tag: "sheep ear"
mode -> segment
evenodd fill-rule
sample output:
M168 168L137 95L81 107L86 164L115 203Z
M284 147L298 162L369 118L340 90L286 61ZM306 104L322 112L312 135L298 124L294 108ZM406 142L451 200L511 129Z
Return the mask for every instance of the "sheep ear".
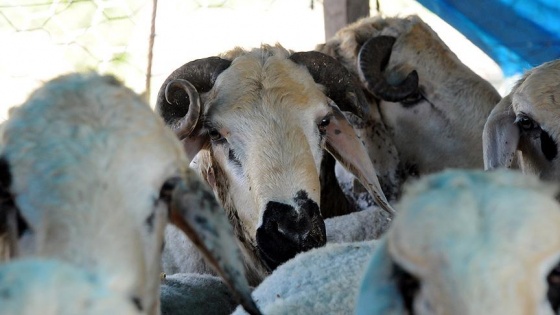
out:
M484 164L485 170L490 170L501 167L511 168L515 157L519 142L520 133L518 128L515 124L515 114L512 108L511 94L501 100L491 112L484 127L483 136L483 148Z
M11 183L11 173L9 167L9 165L6 160L2 158L0 161L0 262L9 260L17 255L18 224L17 209L14 203L13 197L9 190Z
M397 286L394 273L395 269L395 265L390 257L387 247L386 239L384 238L378 243L371 260L367 268L359 290L355 312L356 315L389 315L406 314L405 310L404 301Z
M378 205L392 216L395 214L395 210L389 204L381 188L376 171L365 147L344 115L335 103L329 100L329 104L333 111L333 117L326 129L327 143L326 149L336 159L349 171L355 176L374 198Z
M170 221L183 231L192 241L202 253L206 259L222 277L232 290L245 310L251 314L261 314L251 296L251 290L245 275L245 271L240 250L237 244L233 229L223 209L218 203L210 190L191 169L188 169L185 178L176 183L171 196L170 207Z
M188 136L181 140L184 149L189 162L191 162L195 157L204 147L208 145L209 142L208 135L204 134L203 135L193 136Z

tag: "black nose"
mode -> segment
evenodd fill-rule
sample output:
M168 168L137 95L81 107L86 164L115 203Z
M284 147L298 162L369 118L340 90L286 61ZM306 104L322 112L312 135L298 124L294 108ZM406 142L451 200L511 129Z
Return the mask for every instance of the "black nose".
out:
M271 270L275 269L279 265L292 258L298 253L317 247L325 245L326 241L326 235L324 222L320 214L318 205L312 200L308 198L296 198L297 209L290 205L272 201L267 204L264 213L262 224L257 230L256 238L259 251L263 259Z

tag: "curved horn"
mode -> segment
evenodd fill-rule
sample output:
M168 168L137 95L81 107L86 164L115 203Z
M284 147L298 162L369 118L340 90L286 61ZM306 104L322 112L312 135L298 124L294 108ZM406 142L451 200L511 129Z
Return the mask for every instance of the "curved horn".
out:
M357 80L342 64L332 57L316 51L310 51L306 52L298 52L291 55L289 59L298 64L305 65L316 83L324 85L326 89L325 93L327 97L334 101L342 111L349 111L357 115L362 118L369 114L369 105L361 88L361 84Z
M399 85L392 85L388 83L384 77L382 72L387 65L391 54L392 48L396 40L394 37L386 36L378 36L370 39L361 47L358 57L358 72L367 89L376 96L384 100L392 102L397 102L406 98L414 93L418 91L418 75L415 69L409 74Z
M196 103L189 93L189 89L185 89L182 83L169 85L169 83L178 79L188 81L198 93L196 95L207 92L213 87L216 79L222 71L229 67L231 61L217 57L206 58L195 60L185 64L174 71L168 76L162 85L158 93L156 104L156 112L162 116L166 124L171 125L178 124L183 125L182 121L185 116L189 116L189 106ZM203 108L199 108L201 113ZM182 87L178 89L175 87Z
M187 93L190 103L188 106L188 111L184 119L180 119L178 125L174 128L176 133L180 140L192 134L196 127L201 113L201 103L199 95L196 89L189 81L181 79L175 79L168 83L165 88L165 99L170 105L172 102L170 95L173 93L173 89L180 88Z

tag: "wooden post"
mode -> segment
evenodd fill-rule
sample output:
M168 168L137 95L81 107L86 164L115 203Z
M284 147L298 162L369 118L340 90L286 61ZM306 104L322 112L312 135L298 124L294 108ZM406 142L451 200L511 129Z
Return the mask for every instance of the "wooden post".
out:
M330 39L341 28L359 19L360 18L369 16L369 0L323 0L325 32L326 40Z

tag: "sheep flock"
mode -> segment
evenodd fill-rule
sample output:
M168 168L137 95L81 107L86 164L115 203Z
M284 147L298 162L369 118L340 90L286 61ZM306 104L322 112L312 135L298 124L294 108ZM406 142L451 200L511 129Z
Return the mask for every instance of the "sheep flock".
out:
M293 51L279 44L247 49L235 48L222 54L190 61L170 71L152 106L114 77L93 72L64 74L43 84L0 125L0 315L148 314L153 315L229 314L492 315L560 315L560 124L558 120L560 109L560 60L548 62L527 71L503 99L491 85L464 65L428 25L416 16L394 18L367 17L345 27L313 51Z

